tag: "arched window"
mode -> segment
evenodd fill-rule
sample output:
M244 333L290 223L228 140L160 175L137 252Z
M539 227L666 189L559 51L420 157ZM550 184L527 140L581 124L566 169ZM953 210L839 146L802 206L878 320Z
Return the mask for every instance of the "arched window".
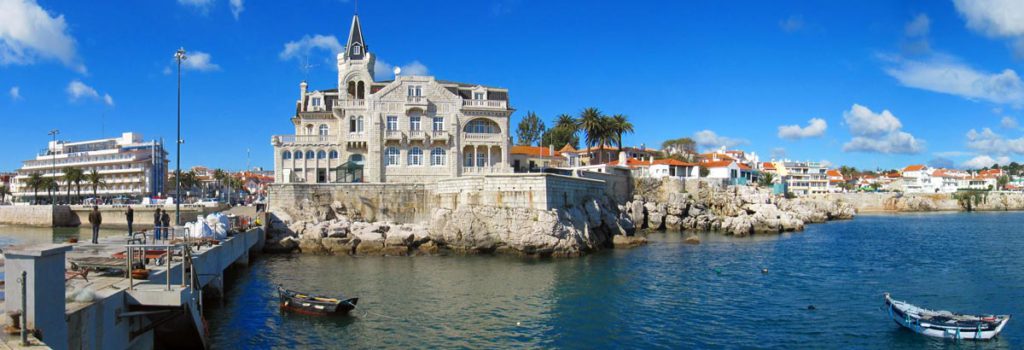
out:
M431 150L431 166L441 166L445 165L445 157L446 153L444 149L440 147L437 147Z
M387 147L385 150L385 166L398 165L399 163L399 159L400 155L399 150L395 147Z
M321 124L318 131L320 136L324 136L328 135L329 131L329 127L325 124Z
M311 124L307 124L305 128L305 131L307 135L312 135L313 133L313 125Z
M473 156L473 152L465 152L464 155L464 167L473 167L474 165Z
M329 153L328 158L331 159L337 159L339 158L339 154L338 151L334 150L331 150Z
M302 151L294 151L294 156L293 154L294 159L302 159L303 157L303 155Z
M291 159L291 152L289 151L285 151L283 152L282 153L282 159L286 160Z
M314 157L314 152L315 151L310 150L306 151L305 156L306 159L313 159Z
M364 99L365 97L365 85L363 81L359 81L357 84L357 99Z
M417 147L414 147L409 150L408 157L408 165L413 165L417 166L422 165L423 152L421 148Z
M497 123L487 119L479 118L481 119L475 119L471 121L465 126L464 131L467 133L500 133L501 130Z
M317 152L317 159L322 159L326 158L327 155L325 151L321 150Z
M349 162L354 163L352 164L363 165L364 163L364 159L363 155L359 154L351 154L349 158Z

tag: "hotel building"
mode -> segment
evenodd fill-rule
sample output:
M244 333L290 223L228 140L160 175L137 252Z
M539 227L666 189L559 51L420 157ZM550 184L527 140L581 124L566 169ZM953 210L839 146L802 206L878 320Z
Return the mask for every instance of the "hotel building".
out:
M167 154L161 141L144 141L139 133L125 132L121 137L74 142L57 140L48 142L48 147L44 149L32 159L24 161L14 179L12 191L15 197L21 199L31 198L35 191L28 184L29 177L34 173L38 173L45 178L56 177L61 193L66 193L68 184L63 175L63 169L68 167L81 169L83 173L88 174L95 170L102 176L103 185L99 186L97 194L103 198L122 197L136 198L154 196L165 192L164 188L167 177ZM86 181L81 181L82 196L92 196L92 186ZM71 182L74 194L78 187ZM40 189L40 193L45 193L46 189Z
M420 183L473 174L510 173L510 116L514 110L509 104L508 89L441 80L431 76L403 75L396 68L394 80L379 81L374 78L375 55L370 51L362 31L359 17L354 15L344 51L337 56L337 86L322 90L309 91L306 81L301 83L295 113L291 118L295 134L273 136L271 140L275 153L274 179L278 183L318 183L379 182Z

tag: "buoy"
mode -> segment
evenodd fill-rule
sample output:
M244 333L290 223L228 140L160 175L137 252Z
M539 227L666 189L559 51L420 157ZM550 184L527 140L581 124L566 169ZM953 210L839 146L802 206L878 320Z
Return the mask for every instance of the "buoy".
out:
M761 269L762 274L768 274L768 269L766 268L762 268L762 271Z
M807 305L807 310L816 310L816 307L813 305L809 305L808 307Z
M519 326L521 326L521 322L517 321L516 325Z

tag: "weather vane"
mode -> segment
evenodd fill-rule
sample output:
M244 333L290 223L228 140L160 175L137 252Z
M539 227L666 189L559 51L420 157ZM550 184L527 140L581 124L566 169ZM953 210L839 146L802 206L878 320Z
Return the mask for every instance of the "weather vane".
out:
M303 80L306 81L308 80L308 74L310 69L316 67L316 65L310 65L308 62L308 55L304 56L304 61L301 67L302 70L304 74Z

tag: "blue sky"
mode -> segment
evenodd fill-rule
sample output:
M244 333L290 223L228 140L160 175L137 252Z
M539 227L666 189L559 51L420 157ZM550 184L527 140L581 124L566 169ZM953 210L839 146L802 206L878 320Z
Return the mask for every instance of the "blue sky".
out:
M866 168L896 168L913 162L962 167L1005 163L1024 154L1024 135L1017 120L1024 117L1024 86L1017 72L1024 64L1024 3L1012 0L944 1L644 1L624 2L496 0L486 1L364 1L359 10L369 48L385 63L444 79L507 87L516 111L512 126L528 111L534 111L550 123L556 115L594 106L607 113L626 113L636 126L636 133L625 136L627 144L655 146L667 138L694 137L706 148L729 147L795 159L820 160ZM138 130L147 138L175 138L175 76L172 70L172 53L181 45L192 54L183 75L183 166L204 165L234 170L247 166L246 150L251 150L251 166L272 166L271 135L292 132L290 121L303 72L301 61L308 56L310 89L332 88L336 78L332 51L344 43L355 4L349 1L174 0L127 2L0 0L0 147L0 170L12 170L46 144L48 129L59 128L63 139L80 140Z

